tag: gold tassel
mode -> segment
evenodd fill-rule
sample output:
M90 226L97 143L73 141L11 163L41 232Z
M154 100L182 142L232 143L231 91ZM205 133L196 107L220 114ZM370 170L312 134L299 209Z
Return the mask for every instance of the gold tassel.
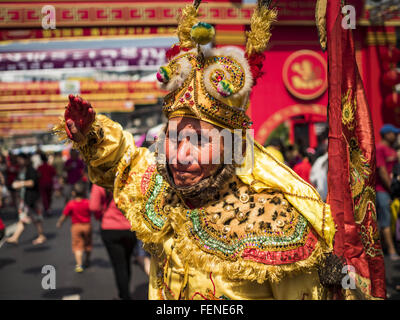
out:
M185 264L184 273L184 277L183 281L181 285L180 292L178 300L184 299L185 289L186 291L188 281L189 267L189 265L187 261Z
M247 55L250 56L255 53L262 53L266 48L271 36L271 32L270 31L272 23L276 21L277 16L277 12L276 8L270 9L264 6L255 9L250 23L251 31L246 32L247 37L246 50Z
M178 24L177 33L180 43L180 47L190 48L194 48L196 44L191 38L190 33L191 29L198 21L197 16L198 18L198 10L192 5L188 5L183 9L181 14L178 18Z
M52 128L52 132L57 136L59 141L66 141L67 144L69 141L69 139L66 133L65 128L65 122L64 117L59 116L59 123Z
M172 254L169 254L166 260L163 270L163 282L166 284L168 284L168 269L170 261L171 255Z
M322 51L326 51L327 41L326 20L326 16L327 0L317 0L316 6L315 13L316 24L319 36L319 40L321 47Z

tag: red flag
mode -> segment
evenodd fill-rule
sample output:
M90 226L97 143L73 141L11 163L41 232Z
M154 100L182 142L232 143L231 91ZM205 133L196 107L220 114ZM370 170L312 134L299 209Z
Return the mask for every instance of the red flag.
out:
M350 276L357 288L352 290L351 280L347 283L351 287L345 287L335 293L336 298L355 299L382 299L386 298L385 273L383 257L376 220L375 199L375 145L372 121L363 86L356 62L354 44L351 29L342 28L341 0L328 0L326 14L327 30L329 101L328 113L329 125L329 142L328 153L329 159L328 182L329 188L328 197L337 230L334 241L334 254L344 258L351 271Z

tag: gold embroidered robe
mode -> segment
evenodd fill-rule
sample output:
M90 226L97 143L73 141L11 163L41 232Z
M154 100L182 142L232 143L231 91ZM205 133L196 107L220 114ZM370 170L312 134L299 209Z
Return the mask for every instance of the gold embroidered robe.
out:
M94 183L113 190L115 202L130 222L133 230L151 254L151 266L149 284L149 299L327 299L327 292L320 283L317 269L324 258L324 254L331 251L335 229L328 205L322 202L314 188L302 180L292 171L266 152L264 148L255 144L254 161L251 172L234 176L203 208L189 209L156 170L155 157L148 149L135 147L132 135L122 130L120 125L99 114L84 142L74 144L75 148L79 149L89 169L89 178Z

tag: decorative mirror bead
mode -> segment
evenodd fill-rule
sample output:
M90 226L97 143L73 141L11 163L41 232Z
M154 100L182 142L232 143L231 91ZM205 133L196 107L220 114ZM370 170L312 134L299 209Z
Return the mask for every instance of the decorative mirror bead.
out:
M267 200L264 198L259 198L258 201L259 203L264 204L265 204Z
M278 227L283 227L284 225L284 221L280 220L278 220L277 219L276 224Z
M211 218L211 222L216 223L218 221L219 217L219 215L218 214L214 214Z
M228 206L224 206L226 207L224 208L226 211L230 211L234 209L234 207L230 205L226 205Z
M246 193L242 194L241 193L239 200L243 203L247 203L249 200L249 195Z
M236 216L239 221L243 221L245 218L246 217L244 213L240 211L239 211Z
M222 233L225 234L229 233L230 229L231 230L229 226L224 226L222 230Z
M165 205L163 209L164 213L168 213L167 214L171 211L171 206L169 205Z

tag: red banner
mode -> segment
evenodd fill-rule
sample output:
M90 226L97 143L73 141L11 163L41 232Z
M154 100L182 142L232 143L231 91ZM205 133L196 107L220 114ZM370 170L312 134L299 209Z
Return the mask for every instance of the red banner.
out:
M158 47L143 48L131 47L121 47L119 48L85 49L76 49L54 50L10 52L6 52L0 53L0 71L28 70L49 69L74 68L93 68L128 67L144 69L145 68L156 68L165 63L165 53L168 48Z
M337 229L334 241L334 251L336 255L344 258L349 269L350 277L354 279L356 290L348 290L344 287L340 292L336 292L337 298L356 299L366 298L373 299L386 298L385 269L376 220L375 197L375 173L376 169L375 158L375 145L373 127L363 85L356 62L354 43L351 30L342 27L341 0L328 0L327 15L328 55L328 85L329 107L328 111L329 125L329 145L328 198Z

